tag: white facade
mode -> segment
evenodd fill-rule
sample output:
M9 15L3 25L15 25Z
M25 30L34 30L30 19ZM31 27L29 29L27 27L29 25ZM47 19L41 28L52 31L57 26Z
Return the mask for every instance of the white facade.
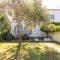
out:
M52 22L60 22L60 9L47 9L47 13L49 14L49 18L51 21ZM15 34L15 28L17 24L15 23L17 22L12 22L11 27L11 31L14 36ZM42 35L42 34L41 33L41 35Z
M53 22L60 22L60 9L47 9L47 13L49 14L49 19Z
M47 13L49 14L49 18L53 23L53 21L56 22L60 22L60 9L47 9ZM8 13L7 11L6 15L11 23L11 32L14 36L16 32L16 25L17 25L16 21L13 20L12 16L8 14ZM23 24L22 22L23 26L25 26L24 23Z

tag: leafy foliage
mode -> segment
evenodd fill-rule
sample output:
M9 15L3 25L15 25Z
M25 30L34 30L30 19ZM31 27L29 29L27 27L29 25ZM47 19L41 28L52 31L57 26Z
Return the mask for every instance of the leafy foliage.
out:
M53 23L57 26L60 26L60 22L55 22Z
M49 33L49 32L52 33L60 31L60 26L56 26L55 24L49 24L47 27L45 26L42 27L41 30L46 32Z
M4 14L0 14L0 32L5 32L10 29L10 27L8 21L7 22L6 18Z
M10 39L10 36L8 35L12 35L10 33L10 25L7 19L6 18L5 14L0 13L0 38L4 40L5 39Z
M6 31L8 32L4 32L1 36L3 41L4 40L7 41L14 40L15 39L15 35L14 37L10 32L11 31Z
M17 35L18 40L20 38L23 40L29 40L29 35L21 33Z
M32 21L39 23L41 21L48 21L48 14L46 12L45 8L40 4L38 4L42 2L37 3L39 2L36 2L39 0L33 0L32 4L30 5L26 3L28 0L26 0L26 2L23 0L12 0L12 3L8 6L11 7L12 11L11 11L14 15L14 17L13 18L18 21L19 26L21 24L21 20L25 20L28 21L27 24L31 22Z
M45 9L40 3L39 5L40 1L39 3L37 1L39 0L33 0L33 9L32 7L33 12L32 10L33 15L33 19L36 20L40 21L44 21L48 20L48 14L47 14Z

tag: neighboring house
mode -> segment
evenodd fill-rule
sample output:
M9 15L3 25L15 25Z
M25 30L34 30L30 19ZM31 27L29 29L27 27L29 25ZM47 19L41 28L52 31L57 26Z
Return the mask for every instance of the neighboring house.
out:
M47 12L49 16L49 18L51 21L52 22L58 22L56 23L60 22L60 9L47 9Z
M53 22L60 22L60 9L47 9L47 12L49 16L50 21ZM15 20L13 20L12 16L7 12L9 11L6 11L6 15L10 21L11 23L11 33L16 36L17 33L21 31L18 31L20 30L20 29L19 30L17 25L17 24ZM22 27L22 29L21 32L23 29ZM24 31L23 30L23 32L24 32Z

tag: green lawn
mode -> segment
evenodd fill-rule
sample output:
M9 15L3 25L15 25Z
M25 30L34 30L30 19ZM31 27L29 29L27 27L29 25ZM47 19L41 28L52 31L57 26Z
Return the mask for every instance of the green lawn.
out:
M60 52L59 54L56 50L55 52L54 49L48 47L43 43L22 43L21 46L22 47L18 49L20 49L18 52L20 53L18 54L19 60L60 60ZM16 51L16 50L18 43L1 43L0 45L0 49L6 49L10 51L8 52L12 52L10 54L17 52ZM2 59L4 60L6 58ZM56 46L58 46L57 44ZM1 59L1 55L0 57ZM0 52L1 52L1 51L0 50ZM8 55L7 56L8 58ZM15 57L15 56L14 55L14 57Z

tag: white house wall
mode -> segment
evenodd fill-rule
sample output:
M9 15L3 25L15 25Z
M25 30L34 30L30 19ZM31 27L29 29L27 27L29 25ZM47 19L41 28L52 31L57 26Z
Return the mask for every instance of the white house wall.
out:
M54 14L55 16L54 22L60 22L60 9L47 9L48 14ZM53 21L53 20L52 19L52 21Z

